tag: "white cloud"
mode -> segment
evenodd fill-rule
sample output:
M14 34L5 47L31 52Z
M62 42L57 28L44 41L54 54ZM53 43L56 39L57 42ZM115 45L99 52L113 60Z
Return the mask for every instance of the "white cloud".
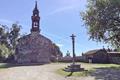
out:
M72 10L73 10L79 6L65 6L67 7L62 7L50 12L49 13L47 16L53 15L57 13L61 13L65 11Z
M65 45L57 43L56 44L57 46L62 47Z
M83 5L84 7L86 3L86 0L68 0L70 1L66 0L58 0L57 2L59 3L59 7L55 7L57 8L55 9L52 11L51 9L50 13L49 11L47 16L54 15L55 14L64 12L73 10L77 10L78 8L78 10L83 9Z

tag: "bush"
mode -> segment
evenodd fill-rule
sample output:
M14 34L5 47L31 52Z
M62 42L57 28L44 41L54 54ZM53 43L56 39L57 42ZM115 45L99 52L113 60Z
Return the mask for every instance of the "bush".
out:
M4 44L0 44L0 62L4 62L8 57L10 55L10 51Z

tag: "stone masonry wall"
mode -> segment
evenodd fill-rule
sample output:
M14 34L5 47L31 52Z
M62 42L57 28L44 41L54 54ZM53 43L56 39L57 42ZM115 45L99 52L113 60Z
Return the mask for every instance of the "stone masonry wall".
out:
M19 63L49 63L50 61L51 52L52 48L52 42L48 39L43 36L36 33L34 33L23 37L20 39L19 40L19 45L18 43L15 56L15 60Z

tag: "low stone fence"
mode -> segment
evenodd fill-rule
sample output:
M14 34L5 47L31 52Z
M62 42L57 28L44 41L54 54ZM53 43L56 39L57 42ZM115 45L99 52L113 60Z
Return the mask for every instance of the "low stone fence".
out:
M62 57L58 59L58 62L72 62L72 59L74 58L70 57ZM79 56L75 57L75 62L83 62L84 60L82 56L77 57Z
M58 59L58 62L72 62L72 57L62 57Z
M109 60L110 63L120 64L120 57L110 57Z

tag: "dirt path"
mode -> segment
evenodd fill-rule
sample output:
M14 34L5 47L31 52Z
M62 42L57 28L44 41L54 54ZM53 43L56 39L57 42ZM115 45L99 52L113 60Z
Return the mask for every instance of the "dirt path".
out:
M94 80L94 78L92 77L67 77L67 78L63 76L61 76L57 74L55 74L55 70L66 66L68 64L64 65L66 64L62 65L64 64L46 64L48 65L33 66L28 66L14 67L9 68L1 70L0 71L0 80Z

